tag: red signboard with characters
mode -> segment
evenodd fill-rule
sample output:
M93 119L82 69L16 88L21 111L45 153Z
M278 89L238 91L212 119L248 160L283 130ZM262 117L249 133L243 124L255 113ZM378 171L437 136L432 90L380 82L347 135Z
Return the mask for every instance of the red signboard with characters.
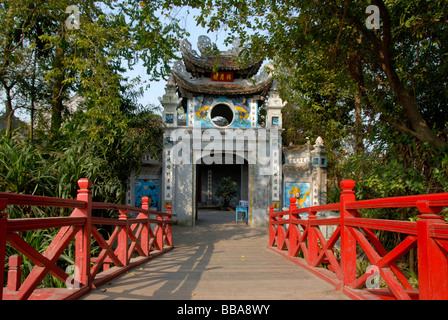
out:
M212 72L211 76L211 80L213 81L222 82L232 82L234 81L234 77L233 72Z

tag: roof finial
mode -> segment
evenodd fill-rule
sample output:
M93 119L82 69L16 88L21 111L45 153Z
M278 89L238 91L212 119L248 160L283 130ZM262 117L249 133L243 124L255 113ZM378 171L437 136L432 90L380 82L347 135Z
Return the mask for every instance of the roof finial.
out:
M198 37L198 41L197 46L202 56L206 55L211 53L212 45L211 41L209 37L204 35L202 35Z

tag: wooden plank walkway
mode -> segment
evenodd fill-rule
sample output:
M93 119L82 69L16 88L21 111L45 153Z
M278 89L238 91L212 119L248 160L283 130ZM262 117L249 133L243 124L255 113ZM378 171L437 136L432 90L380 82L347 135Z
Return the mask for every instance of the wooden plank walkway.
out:
M349 300L346 296L318 277L267 248L268 236L267 228L252 228L242 223L236 224L234 212L212 211L200 211L196 227L173 227L173 238L175 249L130 271L84 296L82 300L146 300L150 299L159 300L294 300L298 299L317 300Z

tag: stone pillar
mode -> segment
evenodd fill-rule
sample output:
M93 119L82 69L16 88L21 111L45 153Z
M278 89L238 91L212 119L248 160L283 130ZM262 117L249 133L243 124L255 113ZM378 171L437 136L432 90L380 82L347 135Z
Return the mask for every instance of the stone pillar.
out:
M282 199L283 205L283 210L286 210L289 205L289 197L296 197L300 193L301 200L297 202L298 208L307 207L312 206L312 167L310 163L310 151L311 145L308 143L303 145L292 145L283 148L284 158L285 156L285 162L282 167L283 175L283 195Z
M315 143L314 148L310 153L312 169L312 206L323 205L327 204L327 199L326 195L327 191L327 158L326 156L327 152L324 148L323 139L318 137ZM323 225L318 228L320 228L326 240L328 240L336 229L337 226ZM316 216L323 219L339 217L339 212L324 211L322 212L318 212ZM339 249L339 241L336 245Z
M180 105L182 101L182 98L179 98L176 92L177 91L176 84L172 75L170 77L165 88L166 92L161 99L159 96L159 100L164 108L163 114L162 116L162 120L166 126L171 127L177 127L177 109Z
M178 97L177 92L176 84L172 75L171 75L165 88L166 93L161 97L158 98L164 108L162 116L162 120L167 129L165 131L163 137L163 142L164 146L162 164L162 191L161 189L162 197L161 196L162 201L160 211L166 211L165 204L172 205L174 197L173 191L174 183L174 165L172 161L171 151L173 145L173 141L171 141L171 132L178 126L177 119L178 117L177 110L183 99ZM175 222L177 217L172 217Z
M265 108L266 112L266 128L275 128L282 129L282 116L281 109L285 106L287 102L282 100L279 96L279 92L276 81L274 80L270 89L268 93L268 97Z
M322 205L326 204L327 180L327 163L326 150L324 149L323 140L321 137L318 137L314 146L314 150L311 151L312 175L312 206Z
M266 129L269 129L271 160L271 172L272 176L271 183L271 193L270 195L271 205L276 204L280 205L282 193L282 185L281 181L282 173L282 143L281 139L282 125L282 108L287 104L279 96L279 90L276 81L274 80L269 90L265 108L266 110Z

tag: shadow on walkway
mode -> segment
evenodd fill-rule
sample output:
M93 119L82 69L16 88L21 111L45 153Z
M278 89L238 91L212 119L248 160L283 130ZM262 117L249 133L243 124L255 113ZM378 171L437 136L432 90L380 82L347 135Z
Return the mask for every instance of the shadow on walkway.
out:
M175 249L144 264L90 293L82 298L87 300L110 299L123 299L204 300L215 300L262 299L266 300L285 299L347 299L342 293L333 291L333 287L304 269L266 248L268 241L268 227L254 228L242 223L235 224L235 212L212 210L200 210L195 227L185 227L173 226L173 241Z

